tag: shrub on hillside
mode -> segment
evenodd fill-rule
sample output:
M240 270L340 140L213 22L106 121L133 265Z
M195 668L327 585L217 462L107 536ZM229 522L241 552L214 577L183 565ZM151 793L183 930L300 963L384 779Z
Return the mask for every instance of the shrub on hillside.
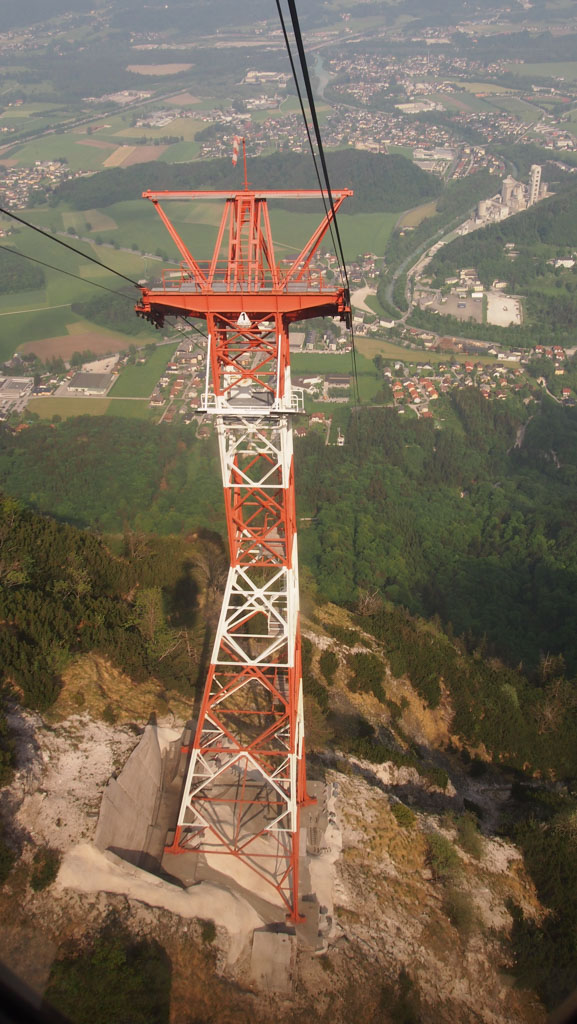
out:
M61 855L59 851L46 847L41 847L35 853L33 859L33 868L30 880L30 886L35 891L41 891L49 887L54 881L58 873L61 861Z
M432 833L427 836L428 854L428 860L434 875L438 879L443 880L453 878L457 876L461 868L461 863L457 852L453 844L446 837L439 833Z
M336 654L331 650L326 650L321 653L319 663L321 672L328 685L332 685L334 680L334 676L339 664L339 660Z
M416 815L409 807L401 803L394 803L391 807L392 813L400 827L407 828L412 828L416 821Z
M477 818L472 812L468 811L460 817L457 826L457 841L463 850L478 860L482 857L483 849L483 843L479 830Z
M475 910L471 899L467 893L453 887L447 889L444 897L443 906L445 912L447 916L456 929L465 937L470 934L475 923Z

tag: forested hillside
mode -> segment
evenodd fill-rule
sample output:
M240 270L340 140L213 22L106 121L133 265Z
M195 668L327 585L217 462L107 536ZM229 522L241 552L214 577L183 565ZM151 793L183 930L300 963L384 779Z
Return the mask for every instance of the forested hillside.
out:
M542 653L563 652L572 671L577 670L577 648L573 626L577 610L577 548L567 509L574 508L577 467L577 411L546 404L534 412L521 449L514 448L516 433L526 416L523 405L488 403L476 392L457 392L448 409L443 430L437 431L430 421L402 421L394 410L370 410L356 414L349 427L348 444L342 449L326 449L313 437L297 442L297 485L302 514L314 517L314 528L301 531L301 558L311 567L321 595L346 604L358 588L375 588L398 604L428 615L437 614L460 635L467 634L514 665L536 666ZM558 445L564 457L554 461Z
M489 770L467 752L483 748L494 765L515 773L516 783L498 828L518 843L549 915L545 927L526 918L513 906L515 973L551 1006L574 984L574 916L576 906L574 836L575 801L570 792L577 774L577 722L574 623L577 612L577 554L574 525L577 466L577 412L547 403L528 420L522 407L486 403L474 393L462 392L445 411L445 428L438 432L425 421L404 421L391 409L356 412L345 448L327 448L313 435L298 441L297 458L300 511L315 518L300 534L304 562L315 572L304 573L308 614L333 640L313 665L311 640L303 641L303 673L312 748L346 752L372 762L411 766L426 782L445 787L448 773L431 760L431 752L410 741L399 724L403 709L385 694L383 657L396 678L406 676L431 709L447 698L454 713L450 731L462 749L460 760L472 774ZM31 478L45 504L75 496L75 519L101 518L114 477L119 474L124 494L124 530L119 536L104 538L28 510L7 496L0 501L0 782L10 778L13 748L2 709L14 693L27 705L44 710L58 697L62 674L78 655L96 651L129 674L136 686L152 677L163 688L178 689L192 701L202 685L227 560L215 536L188 536L192 522L213 521L201 494L207 479L218 477L208 455L203 476L195 449L211 450L180 435L169 459L167 435L144 424L95 418L36 428L2 438L2 473L7 490L12 470L23 492ZM375 727L365 715L340 714L330 695L337 669L352 694L371 694L392 717L393 728ZM178 536L159 538L132 529L157 486L166 501L165 513ZM323 623L322 603L329 596L353 606L350 629ZM58 455L67 457L67 469L53 482ZM402 606L437 612L428 622ZM520 425L527 429L521 449L511 448ZM511 642L509 665L494 654ZM14 859L0 839L8 871ZM517 664L522 646L527 650L525 666ZM452 620L440 621L444 604Z
M192 693L202 654L205 627L204 616L197 623L199 579L223 560L219 544L207 539L201 546L178 538L163 539L142 536L129 531L115 541L116 554L98 536L23 509L10 497L0 499L0 697L8 695L4 687L10 685L28 706L42 709L51 705L59 692L61 675L75 655L93 651L106 655L137 682L154 676L169 687Z
M522 259L511 260L503 248L507 242L519 247L533 249L538 246L568 247L577 246L577 182L573 182L561 194L552 197L523 212L500 223L489 226L457 239L440 249L433 258L430 265L431 272L439 278L445 278L461 267L475 266L483 283L488 287L495 278L503 277L514 287L520 287L535 277L545 273L544 260L547 250L543 248L540 253L535 252L536 260Z
M102 532L121 532L126 524L137 530L165 535L193 528L200 523L224 529L224 511L214 443L197 443L192 429L171 427L123 418L85 416L51 425L35 424L14 436L5 426L0 427L0 488L34 508L80 527L89 527Z
M400 418L394 409L374 408L354 412L347 430L345 447L327 447L315 433L295 441L298 514L312 519L300 532L301 559L312 572L319 596L344 604L354 603L360 590L377 588L383 597L418 614L438 615L445 626L512 664L536 670L542 655L563 653L570 671L577 671L577 549L572 516L577 478L577 408L561 408L548 399L527 409L521 400L488 403L475 391L460 391L440 403L443 428L437 431L431 421ZM36 424L14 436L6 427L0 434L0 487L34 508L75 524L107 532L121 532L124 527L163 534L185 534L201 526L224 531L224 515L214 441L198 441L191 428L156 427L137 421L103 417L84 418L55 425ZM526 426L521 446L514 445Z
M138 198L144 189L216 189L239 188L242 183L238 173L226 158L186 164L144 163L125 169L116 168L62 183L54 192L54 200L67 202L77 209L103 208L120 201ZM337 187L354 187L355 197L347 202L346 213L384 211L401 211L439 195L443 189L439 179L422 171L409 160L399 155L380 155L351 149L328 153L327 160L331 181ZM276 153L271 156L247 159L248 178L260 188L283 189L311 188L310 157L292 153Z

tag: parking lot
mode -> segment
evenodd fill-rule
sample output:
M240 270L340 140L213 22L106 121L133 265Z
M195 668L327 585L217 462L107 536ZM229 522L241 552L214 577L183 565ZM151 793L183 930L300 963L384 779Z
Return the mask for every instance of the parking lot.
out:
M483 303L482 298L472 298L468 296L462 297L463 293L454 293L441 297L440 293L423 293L419 299L419 305L423 308L437 311L442 315L450 315L464 321L473 321L479 323L483 323Z
M522 314L521 301L517 297L506 295L500 292L496 291L487 293L487 322L494 325L506 327L512 325L520 325L522 322Z

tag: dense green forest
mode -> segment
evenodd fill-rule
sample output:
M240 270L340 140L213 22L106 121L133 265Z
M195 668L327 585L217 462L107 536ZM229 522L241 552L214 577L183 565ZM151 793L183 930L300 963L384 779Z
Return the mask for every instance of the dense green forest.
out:
M510 664L534 668L543 653L563 652L572 671L577 670L577 653L573 625L576 614L577 554L575 535L575 484L577 480L577 411L546 402L532 411L521 448L515 448L515 438L528 413L522 403L487 403L478 392L460 391L447 403L443 430L436 430L431 421L402 420L393 409L373 409L355 413L348 429L346 447L327 450L313 435L296 443L298 492L302 515L314 516L314 527L301 531L300 546L304 563L311 566L320 594L339 603L348 603L359 588L378 589L384 596L414 612L439 616L460 635L470 632L478 641L484 636L490 652L503 656Z
M312 570L319 596L343 604L353 604L360 590L377 588L383 597L419 615L437 615L459 635L468 635L511 664L535 671L542 655L563 653L570 671L577 671L577 558L575 486L577 482L577 409L559 407L552 399L526 408L521 399L487 403L477 391L459 391L440 401L441 431L431 421L402 418L391 408L365 409L352 413L344 448L327 447L316 433L295 441L298 513L313 520L300 534L301 561ZM104 417L86 417L54 425L36 424L15 435L5 427L0 434L0 487L33 508L79 526L115 533L126 528L165 535L186 533L201 525L224 531L224 515L214 439L198 442L192 428L153 426L145 422ZM521 447L514 445L524 429Z
M119 294L115 296L97 294L92 298L86 301L72 303L71 310L78 315L111 330L120 331L126 334L133 335L139 334L145 329L142 319L137 318L134 313L135 296L130 297Z
M116 543L117 555L96 535L25 510L10 497L0 501L0 645L1 685L12 684L28 706L44 709L54 701L60 689L61 674L74 656L94 650L108 656L137 682L153 675L166 685L190 694L201 658L204 625L196 623L198 586L194 570L197 560L217 562L222 556L218 542L206 540L204 554L184 539L145 538L129 530ZM188 643L177 642L187 632ZM4 761L9 761L10 750L6 748Z
M54 191L54 200L67 202L77 209L103 208L117 202L139 197L144 189L222 189L238 187L238 175L227 158L186 164L142 163L126 169L115 168L63 183ZM381 155L355 150L341 150L328 154L327 160L331 181L340 187L354 186L355 196L347 202L347 214L380 211L401 211L438 196L443 188L435 176L422 171L409 160L399 155ZM310 157L292 153L276 153L269 156L247 159L248 178L263 188L280 189L311 188ZM302 202L298 208L306 209Z
M90 527L102 532L120 532L127 523L135 530L164 535L181 532L201 523L219 529L224 527L224 511L214 443L196 441L192 428L157 426L137 420L108 417L81 417L53 425L35 424L15 436L5 426L0 428L0 488L25 502L31 507L81 527Z
M0 294L32 290L42 288L45 282L45 277L41 268L23 260L19 257L12 254L8 248L0 246Z

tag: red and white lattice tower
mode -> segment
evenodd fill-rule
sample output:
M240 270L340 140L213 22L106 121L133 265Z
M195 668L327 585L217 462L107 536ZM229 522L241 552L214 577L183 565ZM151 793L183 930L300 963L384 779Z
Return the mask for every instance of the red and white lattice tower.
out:
M234 872L244 886L263 892L253 873L273 887L292 920L298 920L300 808L307 802L303 723L297 546L291 416L302 408L302 394L291 387L289 360L289 325L295 321L323 315L350 317L348 295L311 270L311 262L333 217L332 209L290 265L276 264L267 199L321 199L320 191L252 191L246 187L241 191L147 192L184 259L179 271L164 272L162 287L144 288L136 312L161 326L167 314L205 318L207 324L208 352L203 412L216 418L230 551L230 567L209 670L189 762L174 840L167 853L199 852L226 873L226 857L235 857ZM161 206L160 200L203 200L215 198L225 202L212 259L197 263ZM334 212L352 192L346 189L333 192Z

